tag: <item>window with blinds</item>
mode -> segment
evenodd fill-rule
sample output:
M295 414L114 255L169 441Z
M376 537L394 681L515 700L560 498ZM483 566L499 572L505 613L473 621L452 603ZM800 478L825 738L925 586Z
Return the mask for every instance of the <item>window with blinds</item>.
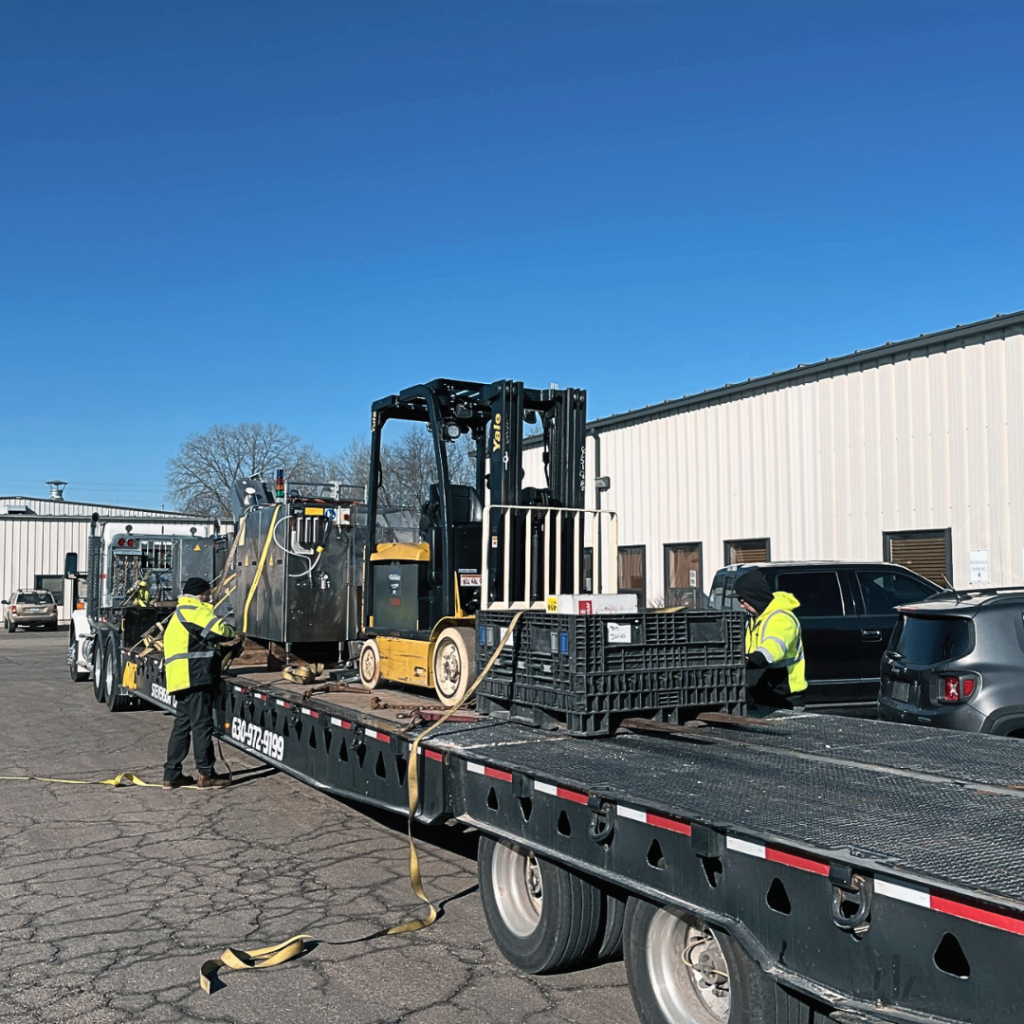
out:
M725 565L770 561L770 539L766 538L729 541L725 541Z
M930 531L911 531L883 533L884 560L902 565L943 587L952 584L951 530L934 530Z

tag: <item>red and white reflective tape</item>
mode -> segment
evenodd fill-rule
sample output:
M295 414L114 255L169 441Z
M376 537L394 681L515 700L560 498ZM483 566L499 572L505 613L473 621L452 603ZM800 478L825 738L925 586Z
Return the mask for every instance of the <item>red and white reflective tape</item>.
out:
M287 702L280 699L276 699L275 702L278 706L286 708L291 707Z
M977 904L944 896L928 888L914 886L877 876L874 883L875 893L893 899L1019 935L1024 935L1024 916L990 909Z
M380 732L374 729L368 728L364 731L366 736L371 739L378 740L379 742L388 743L390 742L390 735L386 733Z
M300 708L302 714L309 716L313 718L319 718L319 712L303 707Z
M265 701L268 700L268 696L265 694L257 692L255 695L258 699Z
M579 804L588 804L588 797L584 794L562 787L553 785L546 783L535 781L534 786L535 791L558 797Z
M234 688L235 692L241 693L243 692L243 688L237 685L234 685L233 689Z
M802 855L789 850L727 836L726 841L727 849L765 860L824 876L829 875L829 863Z
M427 748L423 748L425 756L428 759L436 761L443 761L443 756L440 752Z
M513 779L512 773L488 766L467 761L467 768L470 772L492 778L511 783Z
M641 822L656 827L665 829L685 835L690 835L692 831L690 824L681 820L656 814L620 804L616 809L617 816Z

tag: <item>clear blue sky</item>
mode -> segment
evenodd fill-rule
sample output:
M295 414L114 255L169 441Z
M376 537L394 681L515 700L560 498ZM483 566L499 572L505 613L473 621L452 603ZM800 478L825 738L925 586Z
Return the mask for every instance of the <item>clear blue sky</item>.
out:
M1024 307L1021 4L916 0L785 3L509 0L131 2L22 0L0 10L0 361L6 441L0 442L0 493L41 493L51 475L69 480L68 498L160 505L166 461L187 433L242 420L276 420L329 454L366 432L371 400L435 375L587 386L591 416L611 414L740 379Z

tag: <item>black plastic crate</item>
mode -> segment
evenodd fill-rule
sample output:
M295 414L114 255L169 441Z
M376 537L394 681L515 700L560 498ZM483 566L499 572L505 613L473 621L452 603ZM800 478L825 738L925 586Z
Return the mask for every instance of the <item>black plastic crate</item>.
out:
M705 709L745 714L745 657L743 651L743 615L723 612L647 613L625 616L563 616L528 611L479 690L481 708L507 707L516 719L542 725L561 720L573 735L607 735L623 717L638 714L676 723ZM485 612L478 614L477 669L483 668L512 619L512 612Z

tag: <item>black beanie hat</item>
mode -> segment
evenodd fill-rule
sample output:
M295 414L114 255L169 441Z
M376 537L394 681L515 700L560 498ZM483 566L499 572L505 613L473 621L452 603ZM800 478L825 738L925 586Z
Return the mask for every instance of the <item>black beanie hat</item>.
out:
M182 589L182 594L190 596L196 596L204 594L211 590L211 583L200 577L190 577L185 582Z
M739 598L752 606L760 613L771 603L774 595L763 573L756 569L747 571L738 577L735 584L735 593Z

